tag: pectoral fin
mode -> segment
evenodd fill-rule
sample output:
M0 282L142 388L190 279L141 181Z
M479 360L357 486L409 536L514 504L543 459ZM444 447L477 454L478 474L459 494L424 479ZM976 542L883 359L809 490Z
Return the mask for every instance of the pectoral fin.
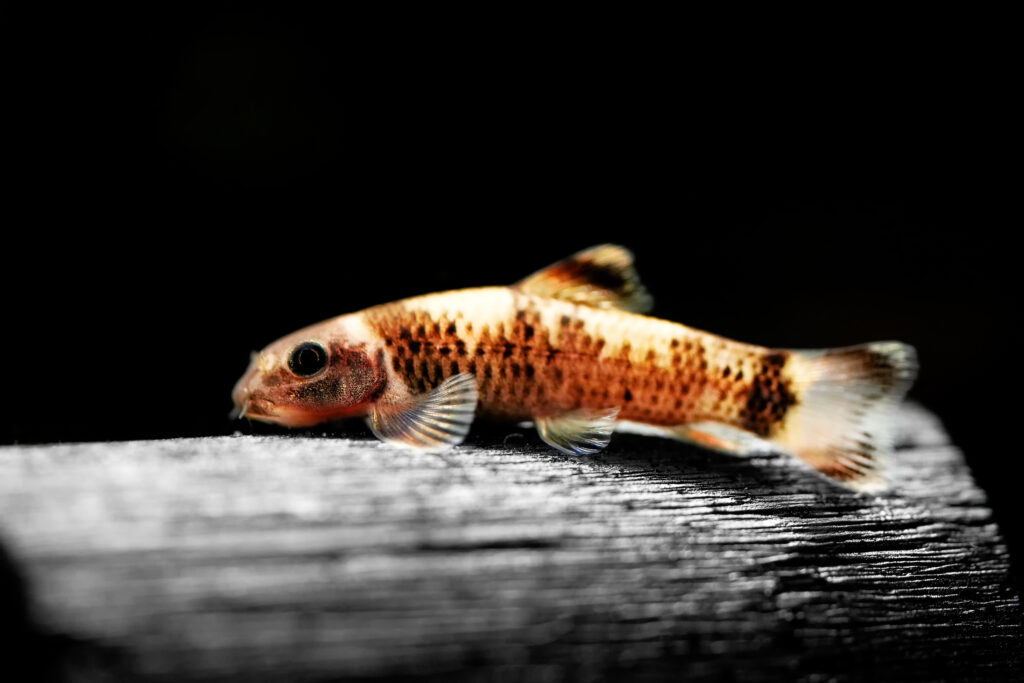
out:
M432 391L404 402L394 403L381 402L373 405L367 423L375 435L383 441L428 450L439 450L462 443L473 421L478 395L475 378L472 374L462 373L450 377Z
M609 443L619 408L613 408L601 411L578 410L552 417L535 417L537 430L542 440L557 450L570 455L588 455L599 452Z
M641 283L633 264L633 255L621 246L606 244L582 251L534 274L516 284L516 288L528 294L565 300L600 308L616 308L641 313L649 311L653 305L653 300Z

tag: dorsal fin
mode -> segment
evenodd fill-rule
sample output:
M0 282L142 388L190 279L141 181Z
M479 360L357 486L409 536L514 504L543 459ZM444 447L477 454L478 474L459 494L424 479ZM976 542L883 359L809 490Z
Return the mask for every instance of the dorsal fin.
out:
M621 246L606 244L587 249L537 272L514 285L519 290L532 295L565 300L601 308L616 308L641 313L649 311L653 305L653 300L641 283L634 267L632 254Z

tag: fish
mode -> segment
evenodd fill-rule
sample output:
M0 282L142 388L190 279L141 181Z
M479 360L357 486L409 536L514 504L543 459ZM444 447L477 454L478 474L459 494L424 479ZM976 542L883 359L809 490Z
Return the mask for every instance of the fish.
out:
M771 348L741 342L648 315L654 302L638 275L632 253L621 245L603 244L576 253L509 286L478 287L417 296L342 315L291 333L256 353L231 393L238 416L294 428L361 416L381 441L427 451L440 451L463 443L476 416L534 424L539 437L554 449L570 455L590 455L605 449L616 430L651 433L741 456L770 450L789 454L832 481L859 492L886 488L885 463L893 451L893 417L918 373L915 348L893 340L837 348L805 350Z

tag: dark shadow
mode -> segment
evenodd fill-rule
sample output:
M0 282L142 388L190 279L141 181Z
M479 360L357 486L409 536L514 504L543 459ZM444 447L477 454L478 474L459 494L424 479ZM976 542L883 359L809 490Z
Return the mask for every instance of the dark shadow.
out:
M50 632L37 621L32 612L29 583L10 552L0 541L0 639L5 655L0 666L0 680L30 683L109 683L132 680L124 654L115 648L65 634Z

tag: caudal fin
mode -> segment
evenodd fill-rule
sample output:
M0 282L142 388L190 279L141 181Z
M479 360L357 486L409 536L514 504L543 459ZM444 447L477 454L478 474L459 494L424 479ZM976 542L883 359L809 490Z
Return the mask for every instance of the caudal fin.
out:
M893 442L892 425L898 405L913 382L917 369L916 353L913 347L899 342L878 342L842 348L814 351L793 351L789 367L798 403L790 408L780 429L770 439L830 478L857 490L881 489L885 482L882 471L886 457L891 453Z

